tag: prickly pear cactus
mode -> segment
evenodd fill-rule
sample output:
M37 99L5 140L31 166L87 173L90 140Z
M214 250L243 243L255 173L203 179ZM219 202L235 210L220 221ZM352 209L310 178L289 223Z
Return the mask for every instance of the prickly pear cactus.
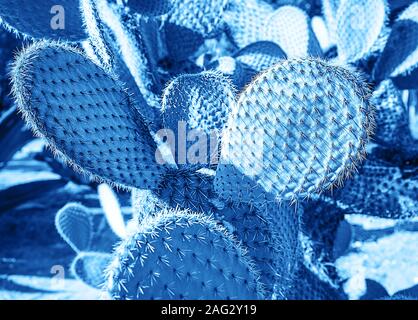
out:
M91 174L99 180L104 180L114 185L154 188L162 168L154 161L155 143L144 123L142 116L135 111L134 103L120 83L75 48L62 44L50 42L38 42L23 51L16 60L13 69L13 92L19 107L25 118L35 132L46 139L54 152L77 170ZM90 98L94 94L101 96L95 101ZM93 165L93 161L99 161L101 166ZM97 158L92 160L91 151ZM77 129L72 126L76 124L80 125ZM74 149L75 145L84 147ZM96 122L96 126L92 126L92 122Z
M59 211L55 219L58 232L77 253L71 267L74 277L95 288L104 287L112 299L347 299L345 280L339 272L336 260L351 248L349 214L407 220L417 214L417 176L418 150L415 146L418 74L416 23L418 10L416 2L327 0L200 0L116 1L96 0L64 1L66 29L60 29L60 8L48 0L35 2L20 0L13 5L0 0L0 16L3 27L29 39L41 39L28 45L17 55L11 71L13 97L24 118L36 135L44 139L54 154L75 170L93 180L89 186L98 187L98 199L107 222L106 237L121 241L112 254L93 241L89 211L80 205L70 204ZM132 192L132 210L120 204L112 187ZM129 225L124 225L128 214L133 215ZM314 25L322 21L323 33Z
M116 254L108 270L108 287L113 298L120 299L255 299L263 298L263 289L258 281L259 276L242 248L225 229L216 224L210 217L183 211L170 210L161 213L144 221L140 226L134 225L131 230L132 234L116 250Z
M240 96L236 107L232 110L223 139L221 162L216 172L215 189L222 198L258 203L273 199L290 200L306 197L316 192L326 190L338 184L351 173L358 163L365 155L365 146L374 128L373 107L367 102L369 93L357 74L341 67L331 65L323 61L311 59L295 59L284 61L262 73L255 80Z
M361 58L370 51L377 40L383 29L386 21L386 1L382 0L378 0L371 2L362 0L358 1L354 4L349 1L342 1L336 14L337 45L338 47L339 57L345 61L355 61Z
M57 212L55 219L55 225L57 230L60 235L74 251L78 252L88 250L91 244L93 229L91 216L86 207L75 203L70 203Z
M392 29L386 46L375 67L374 75L377 80L382 80L389 77L395 77L405 73L408 74L414 69L415 69L418 62L418 50L415 30L417 29L418 23L418 3L414 2L399 16Z
M218 159L219 139L226 122L227 115L232 108L235 102L235 94L234 89L228 78L219 73L209 71L194 75L186 75L178 77L169 84L164 91L162 99L162 114L164 129L161 134L174 133L174 136L168 136L171 151L176 157L176 163L179 165L188 165L205 166L208 164L217 164Z
M302 10L297 7L291 6L282 6L273 12L266 23L265 40L269 40L278 44L287 54L289 58L297 58L311 56L321 56L322 54L320 46L316 37L311 27L311 21L307 14Z

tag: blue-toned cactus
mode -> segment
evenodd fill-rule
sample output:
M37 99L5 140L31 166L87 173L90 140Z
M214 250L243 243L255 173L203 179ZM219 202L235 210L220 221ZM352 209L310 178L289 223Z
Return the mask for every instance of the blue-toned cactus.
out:
M110 37L114 39L113 43L115 50L118 54L122 63L126 66L134 80L142 96L148 104L149 111L146 107L141 108L143 115L151 118L150 121L157 121L154 118L156 113L154 109L158 109L159 105L159 98L156 93L159 89L159 85L154 77L155 63L149 52L150 46L149 37L146 36L149 31L149 28L153 29L153 23L144 23L140 18L136 18L124 12L123 8L112 4L108 4L106 0L97 0L97 8L100 18L110 31ZM152 40L157 41L157 39Z
M238 89L241 89L250 83L257 74L271 67L282 60L287 58L286 53L275 43L268 41L259 41L249 45L235 53L233 57L235 58L234 62L236 66L234 71L232 74L232 78ZM225 72L221 67L220 72Z
M188 168L182 169L171 169L166 172L161 181L158 188L155 193L165 204L173 208L178 207L184 209L189 209L195 212L203 212L208 213L214 211L214 205L211 200L216 198L216 194L213 190L213 176L203 172L196 172L194 169Z
M34 131L47 140L54 153L61 157L78 171L86 173L99 180L104 180L113 185L131 186L156 189L162 169L156 162L155 155L156 145L145 125L141 115L137 113L134 104L129 95L118 81L92 62L77 49L57 43L39 42L27 48L16 59L13 70L13 92L19 108Z
M263 298L264 290L258 281L259 276L243 249L228 232L208 216L196 214L185 211L177 211L169 210L148 218L141 225L133 224L131 234L116 250L116 254L108 269L108 289L112 297L116 299L254 299Z
M80 0L80 8L85 28L89 36L88 41L84 42L85 48L88 44L93 52L93 56L99 63L103 68L110 72L115 67L114 62L114 57L111 46L107 41L106 36L106 28L102 20L101 20L96 0Z
M159 197L156 193L150 190L133 189L131 195L131 202L133 215L133 219L139 223L147 217L155 215L167 206L166 202Z
M294 280L294 274L301 256L300 248L298 242L298 237L301 212L293 207L286 205L271 204L265 207L259 208L248 206L244 204L235 204L228 202L220 205L215 212L215 217L224 224L225 227L231 229L232 234L248 249L248 254L255 263L256 268L260 271L260 280L264 285L269 299L272 295L279 299L286 299L287 292L290 288Z
M106 269L112 260L112 255L108 253L92 252L80 252L73 261L70 268L72 274L78 279L84 283L90 286L98 289L102 288L106 281L105 274Z
M260 41L251 44L240 50L234 54L234 57L247 68L253 70L253 72L258 73L267 69L271 67L282 60L287 58L286 53L282 49L282 48L275 43L270 41Z
M173 8L167 15L166 20L171 23L193 30L205 36L209 36L219 31L223 26L224 11L230 0L204 0L200 1L190 0L184 0L180 1L174 1Z
M327 25L322 41L328 61L319 60L322 52L311 26L311 17L318 14L319 1L279 0L183 0L133 1L81 0L64 6L73 23L80 22L80 35L74 36L74 27L65 30L42 30L47 11L27 33L27 22L14 6L8 7L0 0L0 15L4 23L31 38L62 39L65 43L46 40L30 45L18 55L12 71L14 97L25 119L39 136L45 138L54 153L75 169L104 184L98 186L99 199L110 227L99 217L103 229L92 234L87 209L71 204L57 213L57 229L78 254L71 267L74 276L97 289L105 282L112 298L121 299L228 299L345 299L334 262L351 244L351 229L343 215L356 213L395 218L416 216L417 199L416 152L406 105L414 112L413 92L405 93L401 89L416 89L416 3L378 0L369 2L322 0L323 12ZM111 187L132 190L132 220L128 229L121 208ZM207 140L215 133L217 139L196 145L195 131L200 131ZM367 144L375 125L374 105L377 111L375 144ZM109 249L119 236L123 240L111 258ZM174 137L175 147L171 150L163 144ZM159 129L167 129L168 136L160 136ZM367 153L368 159L363 167L358 166ZM28 6L45 6L49 0ZM190 162L189 155L194 155L199 162ZM242 93L236 97L234 85ZM352 176L343 188L343 180ZM80 42L70 47L68 41ZM72 206L80 210L69 213Z
M336 38L338 49L339 58L344 61L354 62L364 57L372 48L383 31L387 17L386 0L375 0L372 2L366 0L356 1L355 4L349 1L342 1L337 11L336 20Z
M379 143L391 147L401 145L404 138L409 135L408 120L407 110L402 100L401 92L396 88L391 80L385 80L375 89L371 102L376 107L376 132L373 139Z
M359 173L347 181L344 187L336 192L335 197L340 205L354 213L359 213L381 217L396 218L404 218L417 215L418 195L418 180L415 176L409 177L403 177L403 173L398 167L374 160L368 160L360 170Z
M56 40L61 39L69 41L80 41L86 39L87 35L83 27L83 19L79 7L79 0L62 0L58 3L54 0L33 1L31 0L16 0L10 3L10 1L2 0L0 3L0 19L2 26L20 36L31 38L47 38Z
M373 109L368 101L369 95L368 89L356 74L342 67L334 66L320 60L304 59L284 61L261 74L241 95L236 106L232 111L224 133L220 164L216 172L215 189L221 198L260 203L273 199L290 200L307 197L316 192L320 192L341 183L353 170L365 154L365 146L374 127Z
M337 12L340 5L341 0L322 0L322 12L328 31L329 39L332 44L336 44L337 32Z
M90 247L93 235L93 225L92 218L88 209L81 205L74 203L70 203L57 212L55 219L55 225L57 230L60 235L74 251L79 252L88 250Z
M274 10L270 5L260 0L251 0L245 1L235 0L231 0L230 3L225 12L225 21L232 39L239 48L243 48L252 43L263 40L262 36L264 32L266 21L259 17L268 17Z
M312 56L322 57L321 47L311 27L311 22L309 17L304 11L297 7L291 6L282 6L276 10L269 16L265 26L264 35L265 33L264 40L268 40L277 43L286 53L289 58L294 58Z
M172 81L166 88L163 94L162 101L162 114L164 129L162 135L167 135L168 143L178 165L189 165L206 166L207 164L216 165L218 160L218 141L220 134L224 127L229 113L235 102L235 94L234 89L229 80L220 74L212 71L209 71L194 75L187 75L181 76Z
M232 80L232 82L239 92L240 91L251 82L254 77L260 72L265 70L284 59L287 57L285 52L276 44L270 41L257 41L235 52L233 56L224 56L219 58L218 60L211 64L211 67L220 72Z

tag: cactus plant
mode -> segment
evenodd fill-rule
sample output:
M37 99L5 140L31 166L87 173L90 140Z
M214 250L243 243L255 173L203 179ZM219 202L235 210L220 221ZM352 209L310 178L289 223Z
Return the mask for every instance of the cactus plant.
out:
M291 287L295 276L295 270L300 259L300 248L298 244L299 220L301 212L290 206L273 204L263 208L250 207L242 204L238 205L227 203L223 208L216 212L216 216L227 226L232 227L234 236L243 243L248 250L248 254L254 262L261 275L260 280L265 286L266 294L274 295L278 299L286 299L287 294Z
M317 12L318 1L271 0L133 1L82 0L71 4L71 15L83 22L80 35L42 30L43 16L34 27L32 37L78 41L78 45L44 40L28 46L17 56L12 72L14 97L26 120L38 135L46 139L54 153L75 169L100 182L99 198L113 231L123 239L111 258L109 253L92 243L87 220L83 214L64 214L71 205L57 213L57 228L78 254L72 265L73 275L91 286L98 287L105 281L112 298L123 299L177 298L240 299L345 299L333 262L350 244L349 228L342 221L345 214L356 213L403 219L415 215L417 203L416 156L413 137L406 128L410 123L400 90L416 87L415 35L409 31L405 41L399 35L406 26L414 27L416 3L398 15L410 2L395 5L392 1L359 2L355 8L347 1L323 0L323 9L332 43L336 39L338 48L330 49L325 56L335 60L325 61L311 56L323 56L311 27L310 17ZM179 161L179 145L172 151L165 148L158 129L169 129L179 138L178 124L183 121L186 133L199 128L206 136L214 132L219 135L213 148L205 142L206 156L197 166ZM133 218L127 231L112 186L132 190ZM23 18L0 1L0 15L8 26L27 34ZM374 17L365 21L365 30L351 23L356 8ZM377 134L373 144L366 145L374 128L374 104L376 108ZM397 43L401 48L392 61L388 58ZM327 193L352 175L343 188ZM211 163L210 158L220 152L220 163ZM231 81L242 91L237 99ZM369 158L361 168L359 163L366 155L366 146ZM389 27L393 29L385 48ZM103 271L111 259L106 278ZM186 143L186 153L194 146Z
M417 212L416 209L418 198L418 180L413 176L409 178L404 178L400 169L395 166L389 166L378 161L374 160L368 160L363 166L357 175L352 179L348 180L344 188L337 191L335 197L342 207L348 207L353 212L392 218L405 218L409 216L416 216Z
M402 143L402 140L409 130L408 129L408 119L406 109L403 103L401 93L394 85L391 80L385 80L377 87L373 94L371 101L376 108L376 132L373 139L382 144L388 146L396 145Z
M57 230L60 235L74 251L79 252L88 250L91 244L93 231L92 220L87 208L79 204L73 203L69 203L56 213L55 224Z
M264 39L277 43L286 53L289 58L294 58L312 56L320 57L322 54L319 43L311 27L311 21L307 14L296 6L281 6L270 15L266 23Z
M282 48L273 42L269 41L260 41L251 44L240 50L234 54L236 60L252 70L256 73L260 72L271 67L282 60L287 58L286 53L282 49Z
M215 189L222 198L253 202L257 203L272 199L289 200L306 197L315 192L328 189L341 182L353 169L364 156L365 151L364 147L373 129L374 124L372 107L368 102L368 91L355 73L341 67L330 65L323 61L310 59L300 60L296 59L284 61L261 74L241 95L236 106L231 113L223 139L220 164L217 169L215 181Z
M268 17L274 10L270 5L260 0L249 0L245 2L237 0L231 0L229 5L225 11L225 16L224 18L229 30L230 35L234 42L239 48L243 48L252 43L263 40L262 35L264 31L266 22L258 17Z
M113 185L132 186L155 189L159 174L163 170L155 161L155 143L144 123L142 116L137 113L132 101L128 94L118 81L92 62L79 51L69 46L57 43L39 42L25 49L16 60L13 70L13 93L19 107L25 118L35 132L46 139L53 151L78 171L87 172L97 179L104 180ZM92 93L100 94L100 99L95 101L91 97ZM93 166L92 150L97 157L93 160L102 164ZM76 130L70 123L77 123L82 126ZM76 151L74 145L86 146ZM92 121L96 121L96 125L92 127ZM125 171L129 167L129 172Z
M386 21L387 8L385 0L378 0L371 2L363 0L357 1L354 5L349 1L342 1L338 9L336 17L337 42L339 57L341 60L353 62L361 58L370 51L382 32Z
M108 287L113 298L120 299L220 299L255 299L263 297L263 290L258 281L259 276L246 256L245 251L229 234L210 217L183 211L164 211L153 217L149 217L140 225L135 224L130 231L131 235L116 250L116 255L108 269Z
M205 0L201 1L187 0L175 1L172 9L167 16L167 21L175 24L195 31L205 36L209 36L216 32L222 27L223 21L223 13L230 0Z
M180 166L189 165L206 166L207 164L216 165L218 160L218 138L225 125L227 115L235 102L235 97L234 90L229 80L218 73L210 71L194 75L186 75L178 77L169 84L164 91L162 99L162 114L164 129L174 133L174 137L169 137L175 141L170 141L170 148L175 156L176 162ZM194 153L191 152L196 149Z

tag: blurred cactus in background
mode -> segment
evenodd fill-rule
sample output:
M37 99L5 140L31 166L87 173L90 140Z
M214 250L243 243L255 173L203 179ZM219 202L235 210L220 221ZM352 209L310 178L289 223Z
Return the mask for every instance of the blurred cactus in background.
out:
M335 300L353 298L347 291L352 282L339 271L337 260L351 252L355 233L347 220L358 215L403 221L418 217L418 149L416 145L418 70L418 7L416 2L393 6L392 1L316 0L96 0L62 1L60 7L48 0L37 1L19 0L13 4L0 0L0 15L2 27L28 42L15 58L10 71L14 113L18 110L35 135L44 141L57 159L85 178L66 178L67 185L87 183L94 195L64 206L56 213L55 226L60 236L77 253L70 267L73 276L93 288L103 290L111 299L278 299ZM0 117L0 139L9 135L10 115ZM24 143L1 157L0 161L6 163ZM412 298L413 294L401 292L391 298ZM65 7L65 27L61 28L60 11ZM86 201L92 198L102 207L96 210ZM118 199L122 192L132 193L130 200ZM377 297L366 288L364 297ZM30 14L30 10L41 13L35 20ZM20 132L25 143L30 139ZM104 218L98 226L97 216Z

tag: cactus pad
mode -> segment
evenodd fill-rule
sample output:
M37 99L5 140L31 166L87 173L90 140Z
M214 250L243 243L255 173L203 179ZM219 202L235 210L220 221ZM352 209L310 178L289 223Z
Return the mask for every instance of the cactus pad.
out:
M225 12L225 22L227 23L229 32L234 42L239 48L243 48L252 43L263 40L263 35L265 28L266 21L259 18L269 16L274 10L270 5L260 0L250 0L244 1L236 0L232 0Z
M227 203L224 208L216 210L216 217L223 222L226 228L232 228L232 233L248 250L248 254L255 263L261 275L260 281L265 285L266 293L272 295L276 287L278 288L276 293L280 298L284 298L287 290L293 281L293 276L296 270L299 257L298 250L299 217L294 208L283 205L272 204L265 207L258 208L242 204Z
M364 147L373 128L373 111L368 101L368 91L365 85L355 74L344 68L331 65L323 61L310 59L296 59L284 61L263 73L249 85L241 95L236 106L232 111L222 138L221 160L216 173L215 189L221 198L239 201L261 202L275 198L279 200L293 200L319 192L339 184L350 174L357 164L364 156Z
M384 27L386 19L386 2L383 0L375 0L371 2L366 0L360 0L354 4L349 1L342 1L337 13L337 42L339 57L345 61L353 62L362 58L373 46L378 39Z
M165 129L170 129L175 135L176 140L174 146L170 146L174 152L176 156L177 163L181 165L187 164L194 165L200 164L201 165L216 164L218 160L218 149L217 140L219 135L226 123L227 115L235 103L235 97L234 90L229 80L221 74L213 71L209 71L198 74L181 76L172 81L165 90L163 94L162 105L162 116ZM194 144L196 147L196 152L192 153Z
M401 170L397 167L384 164L374 160L368 160L361 169L357 175L347 181L344 187L336 192L335 197L340 205L354 213L360 213L374 216L392 218L404 218L417 215L416 209L418 201L418 180L413 177L408 178L403 176Z
M77 170L89 174L94 178L106 181L114 185L155 188L159 179L159 173L162 169L155 163L155 154L156 146L141 117L137 112L128 94L121 86L119 82L107 74L76 49L56 43L40 42L25 49L16 60L13 70L13 92L18 105L26 120L37 134L45 138L54 152Z
M196 31L204 36L208 36L219 30L222 26L223 20L223 13L229 1L230 0L203 0L199 1L193 0L184 0L180 1L174 1L173 8L168 14L168 21L183 27Z
M385 80L375 90L371 99L371 103L376 107L376 132L374 138L378 143L391 147L401 144L408 131L408 117L407 112L402 100L401 92L396 88L391 80Z
M252 264L246 256L244 251L226 230L218 225L210 217L186 212L170 210L153 217L149 217L139 226L132 226L132 235L125 240L116 250L115 257L108 270L108 288L112 297L116 299L252 299L262 298L263 291L258 282L259 275L255 272Z
M309 16L302 10L297 7L291 6L282 6L272 13L267 20L264 33L265 33L264 39L277 43L286 53L289 58L305 57L310 56L321 56L322 54L319 43L311 27Z
M86 207L75 203L68 204L58 211L55 217L55 225L57 230L60 235L74 251L78 252L88 250L91 243L93 232L93 224L91 216Z

